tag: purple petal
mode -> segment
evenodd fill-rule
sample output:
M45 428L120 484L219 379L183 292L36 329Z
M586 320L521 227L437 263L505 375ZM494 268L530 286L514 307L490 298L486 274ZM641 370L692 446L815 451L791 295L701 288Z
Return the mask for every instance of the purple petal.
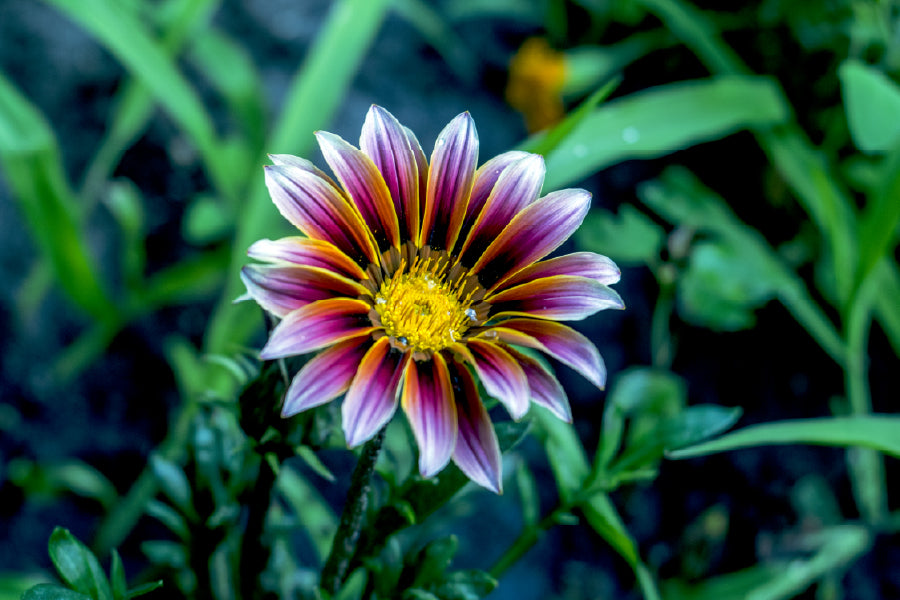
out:
M579 227L589 209L590 193L575 189L551 193L523 209L498 236L472 268L472 272L477 273L483 286L493 289L521 269L542 258L557 248Z
M519 212L538 198L543 182L545 170L543 158L535 154L526 154L526 156L507 167L497 180L492 191L461 249L460 260L465 265L473 264Z
M262 359L267 360L308 353L340 341L368 333L375 330L368 318L369 304L360 300L349 298L331 298L313 302L291 312L275 327L267 343L260 353Z
M339 296L356 297L366 293L366 289L354 281L321 268L295 265L286 266L248 265L241 269L241 278L252 298L266 310L282 318L292 311L313 302Z
M360 147L371 159L382 175L391 196L400 226L400 243L410 240L417 241L420 227L419 192L419 177L416 157L405 130L392 114L380 107L373 105L368 112L362 130L360 141Z
M400 380L410 354L392 350L387 337L382 337L374 343L363 358L342 404L342 420L345 437L349 447L355 447L371 439L391 418L396 410Z
M287 392L285 402L281 412L282 417L289 417L311 408L327 403L347 391L360 366L361 361L371 345L371 339L367 334L335 344L326 349L307 362L294 378Z
M428 181L430 170L425 154L419 142L414 133L408 128L404 126L404 129L417 164L419 197L418 202L419 226L419 230L413 240L417 246L422 246L421 240L422 234L421 226L426 204Z
M448 365L453 383L458 423L458 433L456 445L452 458L456 465L474 482L496 493L502 493L502 471L501 454L496 434L487 412L479 397L477 388L468 370L465 366L450 360Z
M477 162L479 142L473 121L469 113L462 113L449 123L439 135L435 145L430 168L422 226L422 243L438 249L453 249L464 220Z
M285 166L294 168L309 172L324 180L336 189L340 188L334 180L308 160L297 156L285 154L268 154L270 160L277 166Z
M265 166L266 183L273 201L282 215L308 237L330 242L359 264L364 265L377 261L378 255L370 233L361 216L352 204L330 181L311 171L290 165Z
M604 389L606 378L606 370L602 358L594 345L584 336L570 327L553 321L545 321L534 319L521 318L507 320L478 335L484 338L541 350L577 371L599 388Z
M520 364L527 377L532 401L548 409L560 419L568 423L572 423L572 415L570 405L563 387L552 373L547 370L540 362L512 348L506 349Z
M528 156L529 153L518 151L508 151L490 159L475 171L473 185L466 211L466 215L454 253L458 255L462 247L462 244L468 236L475 221L480 214L499 177L508 166Z
M419 449L419 470L422 477L431 477L445 467L452 455L457 440L457 423L456 406L453 400L453 394L446 362L440 354L435 353L430 360L421 361L411 360L407 365L401 403L415 436Z
M499 345L479 339L469 339L461 349L462 344L455 345L454 349L471 363L488 394L500 401L515 420L520 419L528 410L529 393L527 379L521 367L509 353Z
M612 308L623 309L625 304L615 291L593 279L576 276L560 275L539 279L507 289L485 299L492 305L491 317L518 315L522 316L533 316L557 320L578 320L583 319L601 310Z
M388 189L381 174L372 160L367 155L338 136L328 132L320 131L315 134L325 159L357 207L377 242L379 250L384 251L391 247L399 248L399 228L396 211Z
M605 285L611 285L617 283L620 279L620 271L613 261L605 256L590 252L578 252L554 258L535 263L523 269L505 281L503 287L510 287L545 277L549 277L557 275L571 275L585 277L595 280Z
M248 248L248 257L267 262L286 263L323 268L352 279L359 280L365 278L365 273L360 266L332 244L325 241L296 236L273 240L264 239L256 242Z

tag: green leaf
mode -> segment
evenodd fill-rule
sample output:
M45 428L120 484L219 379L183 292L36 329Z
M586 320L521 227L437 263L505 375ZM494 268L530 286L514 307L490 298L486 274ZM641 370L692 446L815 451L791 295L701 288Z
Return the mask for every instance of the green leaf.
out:
M572 425L561 421L545 409L539 406L533 405L530 411L538 427L538 435L542 440L555 477L560 496L564 503L570 503L581 488L589 473L589 464L583 447Z
M403 592L402 600L441 600L438 596L426 590L414 588L409 588Z
M187 541L190 537L189 528L184 516L169 505L154 499L149 502L146 507L146 511L147 515L157 519L182 540Z
M878 69L851 58L844 61L838 69L844 106L851 135L856 146L865 153L872 154L887 152L900 143L900 122L896 119L900 111L900 87Z
M663 229L644 214L631 205L625 203L620 209L617 216L607 211L595 209L589 212L581 226L576 232L575 239L579 249L595 252L608 256L619 263L657 264L660 259L660 251L664 243L665 235Z
M204 165L216 188L229 197L236 196L237 186L234 176L217 157L219 144L210 117L195 91L177 69L165 50L148 32L146 27L134 13L123 10L114 0L46 0L83 27L115 55L132 74L146 86L171 117L188 135L204 159Z
M557 189L576 182L605 167L630 159L662 156L698 143L723 137L743 128L773 125L787 120L788 112L776 83L764 77L722 76L716 78L670 84L635 94L606 104L584 119L546 158L547 176L544 189Z
M900 356L900 304L896 300L900 295L900 270L895 262L886 259L881 262L878 268L880 278L877 288L878 295L875 302L876 317L884 330L893 348L896 355Z
M729 428L738 420L742 412L739 407L731 408L708 404L701 404L688 407L674 414L642 416L632 424L629 442L621 455L610 468L614 484L617 478L626 477L626 473L633 473L639 478L647 468L655 468L657 463L666 451L704 440Z
M263 87L260 75L246 49L224 33L212 28L205 28L198 32L191 41L188 58L222 95L228 106L229 114L233 115L237 124L242 129L247 141L242 153L247 154L248 163L242 166L245 172L259 168L252 160L262 149L265 133L265 117L264 100L262 94Z
M415 577L411 586L425 588L443 579L445 571L451 562L458 548L458 540L454 534L431 542L418 552L412 566L415 570Z
M49 261L58 282L76 304L99 321L105 322L116 321L119 312L104 290L100 275L88 250L78 217L78 205L67 181L55 137L43 116L29 100L0 72L0 164L9 187L18 203L32 236L41 252Z
M888 415L863 416L791 420L750 426L707 442L669 452L668 458L681 459L758 446L792 444L809 444L830 446L871 448L895 457L900 457L900 417Z
M363 569L357 569L348 576L348 578L333 597L333 600L356 600L361 598L367 579L367 572Z
M775 564L760 563L743 570L713 577L694 583L688 583L678 579L664 581L661 586L664 597L668 600L714 600L746 598L748 594L765 582L774 578L784 571L784 566Z
M182 223L182 236L191 244L200 246L224 239L230 232L232 225L233 218L228 214L228 210L213 196L207 195L199 195L192 199L187 205Z
M136 141L152 115L154 108L154 97L138 79L131 78L120 86L110 104L114 107L105 131L105 136L90 165L86 171L81 190L81 197L88 199L96 197L104 184L110 177L128 147ZM163 7L167 13L164 17L161 10L153 16L159 17L160 47L169 57L176 57L184 44L191 36L203 31L220 0L181 0L164 3ZM140 13L139 6L130 6L132 14Z
M339 106L381 23L389 4L386 0L342 0L332 4L329 15L289 90L281 116L271 129L272 133L265 145L267 152L305 155L312 147L314 131L325 128ZM259 321L253 318L254 307L244 304L233 304L234 299L243 293L243 286L238 277L229 277L224 291L212 317L206 336L206 350L216 353L229 353L242 344L259 328ZM237 218L237 231L232 247L230 272L236 272L246 261L246 249L254 242L284 228L285 222L272 204L261 176L248 188L248 195ZM256 162L261 165L263 156Z
M606 494L599 493L593 495L589 500L580 506L588 523L604 540L632 566L640 561L635 542L627 531L618 513L609 498Z
M336 482L336 477L321 460L312 448L304 445L297 448L297 454L304 462L308 466L318 475L329 482Z
M534 526L538 523L540 511L540 500L536 481L532 472L525 461L521 461L516 470L516 482L522 509L524 526L529 527Z
M669 222L715 236L735 249L740 249L747 269L765 276L776 290L779 299L827 352L839 363L843 363L844 343L834 326L812 298L804 282L778 255L761 234L745 225L732 213L723 199L703 185L691 172L679 167L672 167L665 170L658 180L642 184L637 191L641 200Z
M334 534L337 529L337 519L328 504L321 496L316 488L300 475L290 468L283 467L279 471L277 479L277 489L287 502L296 518L300 521L316 552L319 559L323 564L330 551Z
M50 536L49 545L49 555L60 576L71 588L96 600L112 600L112 594L109 583L95 555L82 543L73 536L67 529L56 527Z
M91 596L53 584L42 583L35 586L26 591L22 596L20 600L92 600Z
M747 253L744 248L727 241L718 240L696 243L691 250L687 268L679 281L678 294L682 314L687 321L716 330L734 331L751 327L755 322L753 311L761 307L776 295L780 272L771 270L772 262L763 260L756 260L756 256Z
M621 82L621 78L614 78L602 86L570 113L558 124L546 133L540 133L530 138L520 145L518 149L546 156L554 151L594 110L598 105L610 95Z
M112 552L112 560L110 570L110 581L112 594L115 600L127 600L127 583L123 564L119 553L114 549Z
M898 144L881 164L881 176L867 199L868 203L860 221L858 237L860 249L859 267L857 271L854 291L858 292L864 281L884 256L890 262L900 228L900 154L900 144Z
M141 596L151 592L163 586L164 585L162 580L159 580L142 584L128 590L127 597L128 599Z
M442 600L478 600L486 596L497 587L498 581L486 572L475 569L456 571L449 574L441 584L433 588L436 596Z
M451 464L435 477L426 480L411 476L407 482L378 513L372 526L363 530L358 546L359 556L368 556L378 553L388 538L395 533L413 524L422 522L430 515L445 504L470 481L455 465ZM506 452L515 447L525 436L529 429L529 423L507 421L494 424L501 452Z
M141 549L151 562L157 565L177 570L187 567L188 563L188 558L185 546L179 543L168 541L154 540L141 543Z
M116 220L122 234L122 243L121 256L123 277L129 288L134 289L138 287L143 277L145 262L145 252L144 217L140 190L131 181L123 179L112 183L105 198L105 205Z
M158 454L151 454L149 461L152 470L163 492L184 515L190 516L195 514L191 499L192 495L189 482L183 470L176 464Z
M596 453L594 467L595 471L605 470L619 449L625 427L625 420L635 414L648 416L655 415L663 419L682 410L686 399L686 389L682 379L669 371L647 368L632 368L620 374L608 397L604 410L601 435ZM638 429L647 429L639 426Z

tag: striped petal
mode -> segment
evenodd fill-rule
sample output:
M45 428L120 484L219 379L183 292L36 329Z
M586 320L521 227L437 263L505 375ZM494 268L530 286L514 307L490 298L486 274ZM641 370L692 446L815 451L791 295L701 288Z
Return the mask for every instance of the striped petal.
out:
M476 385L467 367L452 360L447 361L453 387L458 423L458 435L452 459L469 479L495 493L502 493L502 471L501 454L497 437L487 411L480 399Z
M357 299L347 298L332 298L313 302L289 313L283 319L274 329L260 355L262 359L267 360L308 353L340 341L375 331L367 317L370 308L369 304Z
M323 268L343 276L359 280L365 278L365 273L361 267L331 243L315 239L294 236L275 240L262 239L256 242L248 248L248 256L257 260L273 263L284 263Z
M368 112L361 132L360 147L371 159L384 179L390 194L400 226L399 234L401 243L411 239L417 241L420 224L419 195L419 177L416 157L405 130L392 114L380 107L373 105Z
M349 447L355 447L371 439L391 418L396 410L400 383L406 364L409 359L409 354L392 350L387 337L382 337L374 343L364 356L342 404L342 421L345 437Z
M330 242L359 264L364 266L377 261L378 255L370 234L361 216L347 198L327 179L315 172L292 165L265 166L266 183L273 201L282 215L308 237Z
M526 156L507 167L497 180L480 214L474 223L470 232L461 249L460 260L464 265L473 264L519 212L538 198L544 180L545 168L543 158L535 154L526 154Z
M529 394L527 378L522 368L509 353L498 344L478 339L469 339L464 345L458 344L453 347L454 351L472 364L479 378L489 395L499 400L506 408L513 419L517 420L524 416L528 409Z
M338 296L355 297L366 293L366 289L355 281L321 268L295 265L283 266L259 265L247 265L242 268L241 277L251 297L266 310L282 318L292 311L313 302Z
M421 242L437 249L452 249L456 242L464 220L477 162L479 142L473 121L469 113L462 113L449 123L439 135L432 156L427 188L425 208L423 216Z
M324 180L337 190L339 186L336 182L323 171L317 167L310 161L301 157L285 154L269 154L268 156L274 165L291 167L310 172L315 175Z
M412 360L407 363L401 402L415 436L419 449L419 470L422 477L431 477L445 467L450 459L456 444L457 434L457 412L446 362L440 354L435 353L430 360L421 361Z
M391 247L399 248L399 228L396 211L389 191L381 174L373 161L367 155L338 136L328 132L318 131L316 135L323 156L358 209L373 235L380 251L384 251Z
M503 287L510 287L545 277L550 277L558 275L570 275L591 278L604 285L611 285L617 283L620 279L620 271L613 261L605 256L590 252L578 252L535 263L523 269L505 281Z
M417 246L422 246L421 240L422 236L421 223L425 210L427 195L428 181L430 170L425 154L418 140L413 132L408 128L404 127L404 129L417 164L419 199L418 205L419 215L419 228L413 240Z
M512 164L528 156L529 153L518 151L509 151L490 159L475 171L473 185L466 211L466 216L460 233L460 237L457 241L454 254L459 255L462 245L468 236L474 223L480 214L498 179L505 169Z
M520 364L527 377L532 401L548 409L561 420L571 423L572 417L571 408L565 392L562 386L555 376L550 372L538 361L512 348L506 349Z
M542 318L558 320L581 320L601 310L613 308L624 309L624 304L621 298L615 291L593 279L577 276L559 275L539 279L510 288L488 298L492 306L491 318L506 316L534 316Z
M584 190L572 189L551 193L523 209L505 228L472 268L473 272L478 273L482 285L491 290L523 268L544 257L562 244L580 225L589 208L590 194Z
M577 371L600 389L604 389L606 378L606 370L602 358L594 345L583 335L568 326L552 321L521 318L508 320L479 334L481 338L533 348L544 352Z
M293 379L287 392L282 412L282 417L289 417L311 408L327 403L347 391L357 371L364 356L372 343L369 335L363 335L336 344L324 350L306 363Z

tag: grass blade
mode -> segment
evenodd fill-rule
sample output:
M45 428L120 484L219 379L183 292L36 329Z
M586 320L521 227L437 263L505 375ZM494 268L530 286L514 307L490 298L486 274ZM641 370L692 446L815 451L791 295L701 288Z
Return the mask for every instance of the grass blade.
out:
M312 145L314 131L327 125L340 103L381 23L388 6L387 0L344 0L333 5L327 21L296 78L288 95L283 112L274 127L266 146L266 151L272 153L306 154ZM255 308L247 303L235 304L231 303L244 291L237 276L227 278L226 287L212 318L206 341L207 350L214 353L227 352L247 340L257 327L258 319L252 317ZM248 199L239 218L229 273L236 273L239 266L246 262L246 249L257 239L275 236L285 229L285 223L269 200L261 171L248 190Z
M845 447L857 447L870 448L900 458L900 417L891 415L860 416L791 420L750 426L710 441L668 452L667 457L673 459L685 459L744 448L772 445L805 444Z
M617 100L603 106L584 119L546 158L547 168L546 189L557 189L578 181L602 168L628 159L659 157L701 142L723 137L743 128L769 126L784 122L789 115L777 86L771 79L760 77L723 76L717 78L684 82L658 87Z
M203 158L205 169L215 187L228 198L237 195L237 182L221 161L217 160L218 141L210 117L195 91L177 69L164 49L147 31L145 26L135 15L112 0L46 0L88 31L121 61L128 71L146 87L174 121L181 127L195 145Z
M26 222L42 254L48 258L57 280L74 302L99 321L115 320L116 308L103 289L101 278L88 251L78 217L78 207L67 181L54 135L39 111L0 72L0 161L9 185L18 201Z

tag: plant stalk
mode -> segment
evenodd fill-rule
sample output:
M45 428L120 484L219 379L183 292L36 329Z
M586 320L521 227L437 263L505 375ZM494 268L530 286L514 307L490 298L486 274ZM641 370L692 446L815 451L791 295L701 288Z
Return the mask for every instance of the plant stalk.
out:
M339 590L347 575L348 568L355 552L368 502L368 496L373 472L385 435L385 429L383 428L373 438L364 445L357 464L353 472L347 498L329 556L322 571L320 583L321 588L332 596Z

